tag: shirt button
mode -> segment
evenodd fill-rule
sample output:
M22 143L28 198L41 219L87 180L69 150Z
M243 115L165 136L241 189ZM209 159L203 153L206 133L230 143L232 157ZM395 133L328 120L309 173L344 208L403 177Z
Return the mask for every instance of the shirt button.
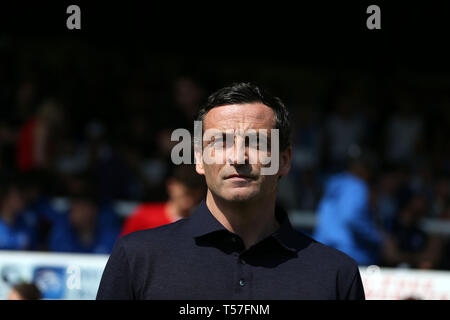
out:
M239 279L239 284L242 288L245 284L245 281L242 279L240 281Z

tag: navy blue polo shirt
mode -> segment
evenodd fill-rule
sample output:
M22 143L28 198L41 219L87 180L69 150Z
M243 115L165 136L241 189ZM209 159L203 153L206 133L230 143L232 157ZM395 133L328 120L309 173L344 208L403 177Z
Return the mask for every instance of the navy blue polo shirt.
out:
M364 292L357 264L354 260L341 252L326 246L294 230L285 211L277 209L275 215L280 225L277 231L246 250L242 238L228 230L211 214L204 201L196 209L192 216L164 226L135 232L122 237L117 241L106 265L97 295L97 299L193 299L197 300L252 299L262 300L269 299L365 299Z

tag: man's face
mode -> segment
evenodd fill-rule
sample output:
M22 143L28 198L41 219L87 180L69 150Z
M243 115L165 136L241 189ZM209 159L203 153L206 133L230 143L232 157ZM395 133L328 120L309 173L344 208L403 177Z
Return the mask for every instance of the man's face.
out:
M203 151L207 153L209 146L216 161L212 165L205 162L200 153L196 152L197 161L196 169L199 174L204 174L209 192L223 200L235 202L243 202L267 197L276 193L276 187L279 177L288 174L292 154L291 147L279 154L279 171L273 175L261 175L261 169L271 164L264 165L259 160L255 163L250 163L249 158L258 154L258 147L250 145L246 139L234 137L234 144L226 144L226 132L245 132L251 129L258 131L262 130L267 132L270 142L270 129L275 129L275 115L272 109L261 103L251 103L243 104L219 106L212 109L205 115L203 123L203 130L215 129L224 134L221 142L223 149L216 149L213 145L218 140L213 137L212 141L203 141ZM245 152L240 154L237 150L244 147ZM268 146L266 154L270 157L270 146ZM244 156L245 163L241 163Z

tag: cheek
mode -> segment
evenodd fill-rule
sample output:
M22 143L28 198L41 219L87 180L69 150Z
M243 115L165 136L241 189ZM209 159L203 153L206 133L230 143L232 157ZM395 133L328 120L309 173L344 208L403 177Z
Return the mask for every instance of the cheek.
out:
M218 143L216 144L209 144L203 147L203 154L202 152L203 163L206 163L206 165L220 164L224 164L226 162L227 154L229 154L229 149L225 148L223 144L222 143Z
M220 184L220 171L222 166L216 165L204 165L204 174L206 182L208 186Z
M261 182L260 180L261 189L271 191L275 189L276 189L278 178L277 176L273 175L262 175L261 177L260 175Z

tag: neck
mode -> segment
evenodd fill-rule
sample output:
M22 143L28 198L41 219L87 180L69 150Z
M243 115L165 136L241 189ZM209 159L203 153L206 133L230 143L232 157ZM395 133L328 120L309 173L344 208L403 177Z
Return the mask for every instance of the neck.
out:
M242 238L246 249L247 249L277 230L279 225L275 217L275 207L276 193L264 199L259 199L247 202L232 202L226 201L214 195L208 190L206 201L207 206L215 218L228 230L238 235Z

